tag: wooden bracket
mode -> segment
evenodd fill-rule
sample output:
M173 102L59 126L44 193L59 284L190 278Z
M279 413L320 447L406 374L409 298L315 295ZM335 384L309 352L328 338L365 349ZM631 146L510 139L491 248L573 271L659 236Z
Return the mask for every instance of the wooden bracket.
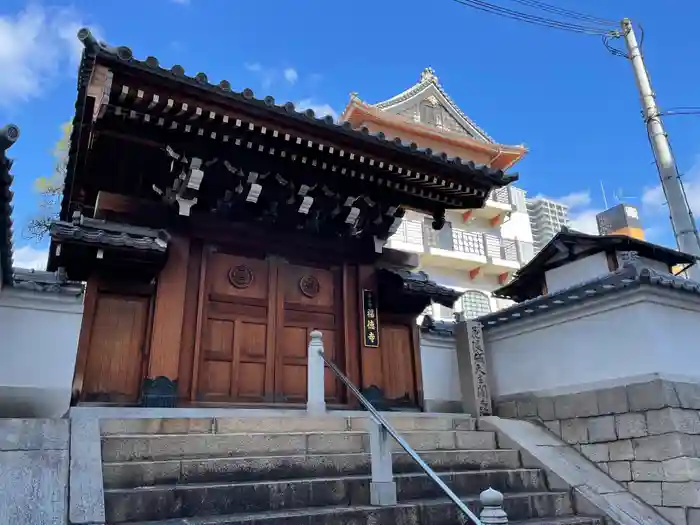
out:
M462 215L463 222L466 223L472 218L473 210L466 210Z
M481 267L478 267L469 271L469 276L471 280L475 279L480 273L481 271Z
M498 283L502 285L506 283L509 277L509 272L507 272L500 274L498 277Z

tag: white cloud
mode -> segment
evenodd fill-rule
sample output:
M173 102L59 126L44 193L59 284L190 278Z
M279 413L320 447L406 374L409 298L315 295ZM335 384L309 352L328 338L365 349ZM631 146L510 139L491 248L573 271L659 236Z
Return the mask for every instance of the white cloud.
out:
M24 246L14 250L13 255L13 266L17 268L41 270L45 270L48 257L48 249L39 249L29 246Z
M308 98L302 100L295 104L298 111L304 111L308 109L312 109L317 117L322 117L328 115L332 116L334 120L337 120L338 116L337 112L327 103L316 103L312 98Z
M51 8L32 4L16 14L0 16L0 95L0 103L8 106L40 96L47 85L69 65L75 67L80 56L81 46L76 36L77 30L82 27L81 18L77 12L69 8Z
M298 79L298 75L297 71L293 68L288 68L284 70L284 76L287 81L291 84L295 84Z
M580 191L571 193L560 198L559 201L566 205L571 209L578 208L585 206L589 206L591 204L591 200L590 191Z
M570 211L569 214L570 227L575 230L585 233L596 235L599 233L596 219L596 215L604 210L601 209L585 208L580 210L575 209Z
M257 62L253 63L245 63L244 66L248 71L255 72L259 72L263 69L261 64Z
M700 155L695 160L694 165L683 175L682 179L688 202L691 209L696 216L700 215ZM665 195L660 183L654 186L645 188L642 197L642 204L646 213L657 214L664 211L667 216L668 212Z

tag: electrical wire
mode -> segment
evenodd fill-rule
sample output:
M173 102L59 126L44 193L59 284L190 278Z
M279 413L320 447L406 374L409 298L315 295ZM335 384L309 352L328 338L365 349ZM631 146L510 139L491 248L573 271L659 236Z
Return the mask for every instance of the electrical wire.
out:
M591 23L607 27L611 26L615 27L618 22L610 19L601 18L576 11L563 8L542 2L538 0L510 0L512 1L524 5L562 16L578 20L582 22Z
M565 30L571 32L582 34L598 35L599 36L615 32L611 29L606 30L601 28L568 22L564 22L522 12L506 8L481 0L452 0L457 3L466 7L470 7L485 12L501 16L523 22L555 29Z

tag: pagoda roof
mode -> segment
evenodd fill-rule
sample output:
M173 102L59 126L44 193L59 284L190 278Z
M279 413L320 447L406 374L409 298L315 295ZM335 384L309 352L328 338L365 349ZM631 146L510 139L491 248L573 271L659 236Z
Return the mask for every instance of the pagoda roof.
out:
M366 122L375 122L379 127L385 125L407 135L422 137L445 144L450 150L460 149L487 154L492 160L488 163L492 167L505 170L511 167L527 153L527 149L521 145L509 145L499 144L461 110L440 84L432 68L427 68L421 73L420 81L401 93L387 100L376 103L369 103L360 99L357 93L352 93L349 101L340 118L351 123L358 128ZM415 112L418 105L425 101L434 107L443 107L452 125L435 126L421 121L416 113L411 119L410 112Z
M12 249L12 207L13 193L11 189L13 178L10 172L13 161L6 156L6 150L14 144L19 137L19 128L13 125L7 125L0 129L0 283L12 284Z
M272 96L257 99L252 90L247 88L240 92L233 91L229 82L210 83L205 72L189 77L179 65L164 69L154 56L138 61L128 47L112 47L96 41L88 30L82 29L78 36L85 46L79 70L78 93L60 219L71 220L71 199L75 193L75 184L91 139L90 129L103 114L116 108L125 120L154 123L166 119L166 129L193 130L192 135L221 142L223 127L236 125L264 135L281 133L284 140L295 140L297 147L312 146L343 163L376 171L369 179L408 194L414 205L424 199L427 207L427 194L435 194L432 204L446 208L481 207L490 189L504 186L516 180L516 175L426 148L421 148L415 143L406 143L399 138L387 139L384 133L371 133L366 128L355 130L348 122L336 123L330 115L318 119L312 110L298 111L293 103L277 104ZM96 94L92 82L101 67L109 70L109 83L103 83L103 91Z
M488 143L496 143L494 139L490 136L461 110L440 84L437 76L432 68L428 67L421 74L419 82L402 92L384 101L372 104L371 106L384 111L390 110L412 99L418 98L422 95L427 96L433 95L456 117L458 121L472 137Z

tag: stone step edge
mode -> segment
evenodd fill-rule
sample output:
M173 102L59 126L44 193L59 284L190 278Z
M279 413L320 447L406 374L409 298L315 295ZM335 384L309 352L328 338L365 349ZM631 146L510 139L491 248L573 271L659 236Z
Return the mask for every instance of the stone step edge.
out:
M156 485L125 488L104 488L105 493L151 492L177 489L194 490L237 486L235 487L283 484L314 482L336 482L348 480L371 480L371 475L344 475L342 476L328 476L295 478L280 480L217 482L172 483ZM542 469L524 467L511 469L452 470L436 472L441 477L446 477L452 475L466 475L473 476L485 474L517 472L530 473L542 473ZM394 478L417 478L428 477L424 472L394 474Z
M149 439L179 437L185 437L200 438L206 436L228 437L233 436L251 436L255 437L264 436L291 436L322 435L357 435L362 436L370 434L366 431L360 430L318 430L315 431L273 432L268 431L262 432L237 432L215 433L188 433L134 434L130 433L126 434L109 434L100 436L102 440L127 439ZM449 429L447 430L402 430L398 432L402 437L406 435L419 435L441 433L460 433L483 434L495 434L495 431L483 430L471 430Z
M317 516L339 514L344 512L367 511L378 511L399 508L413 508L419 506L452 505L453 503L446 498L438 499L421 499L398 503L388 507L382 507L366 505L311 507L299 509L250 513L170 519L171 520L129 522L129 525L165 525L171 523L177 525L218 525L216 524L259 522L264 519L269 519L312 515ZM556 525L561 524L574 525L578 522L597 518L593 517L570 515L551 518L538 518L510 523L522 525ZM510 499L569 494L565 491L553 491L551 492L539 492L505 493L504 497ZM479 500L478 495L459 498L464 502L468 504Z
M369 452L322 452L318 453L284 453L267 455L243 456L215 456L193 457L184 456L165 459L144 459L125 461L103 461L103 465L115 466L128 465L137 465L164 464L174 462L196 462L213 461L236 460L266 460L284 458L305 458L328 457L357 457L362 456L371 457ZM518 449L507 449L503 448L489 449L441 449L421 450L417 452L420 457L431 454L452 454L454 455L466 453L491 453L496 452L513 453L517 453ZM398 456L404 456L409 454L404 451L393 451L391 455Z

